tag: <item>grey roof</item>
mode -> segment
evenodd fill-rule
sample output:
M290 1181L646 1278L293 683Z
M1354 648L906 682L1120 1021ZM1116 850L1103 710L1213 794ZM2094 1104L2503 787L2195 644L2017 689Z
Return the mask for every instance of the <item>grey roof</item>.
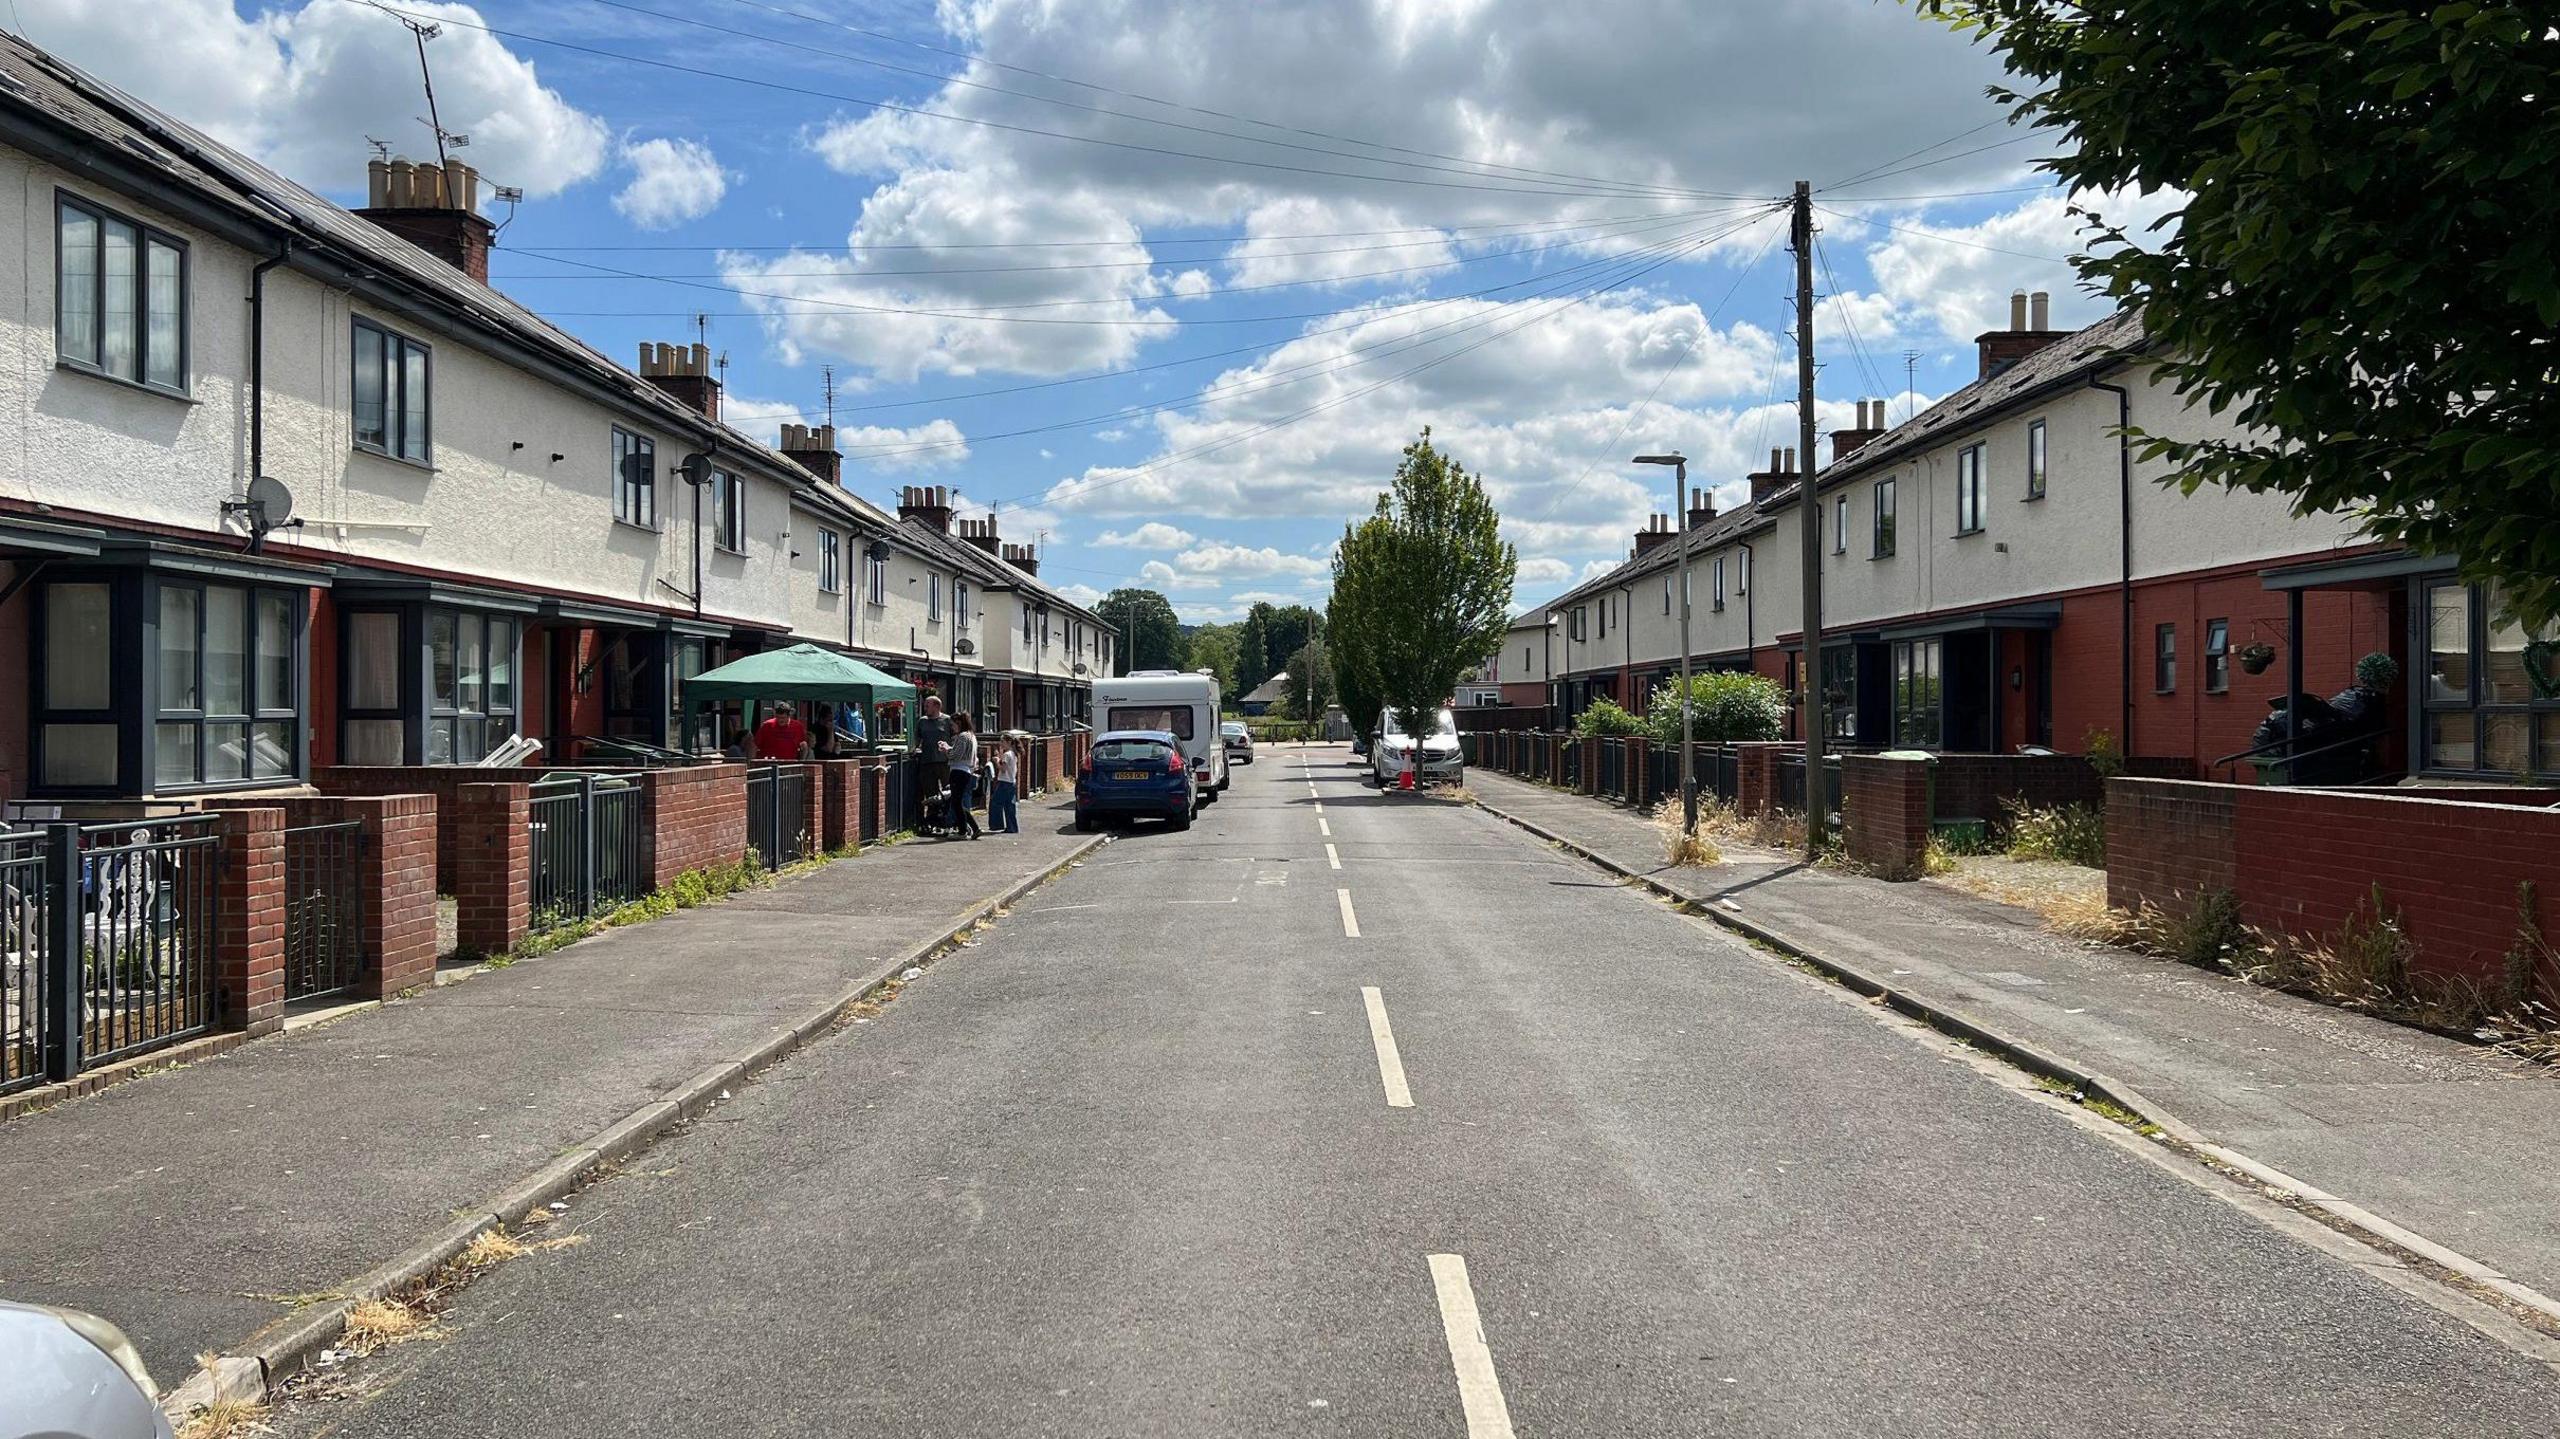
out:
M11 34L0 33L0 114L13 110L113 149L114 159L138 166L155 181L232 213L238 223L313 247L395 283L452 322L491 329L577 371L633 406L663 419L670 429L721 432L724 444L735 444L796 479L815 485L814 478L760 441L726 424L716 423L502 293L182 121Z

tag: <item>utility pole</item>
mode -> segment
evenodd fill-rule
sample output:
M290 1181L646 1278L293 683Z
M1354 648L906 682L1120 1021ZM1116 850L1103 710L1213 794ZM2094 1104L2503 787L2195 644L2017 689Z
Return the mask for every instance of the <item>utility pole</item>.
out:
M1679 630L1680 662L1680 691L1679 777L1683 804L1683 837L1694 835L1697 824L1697 793L1693 761L1693 718L1691 613L1689 587L1691 549L1690 518L1697 508L1687 490L1684 457L1676 452L1668 455L1641 455L1633 458L1635 463L1671 466L1675 472L1673 500L1678 522L1677 582L1680 588Z
M1801 468L1797 477L1803 594L1803 658L1800 670L1805 768L1806 842L1808 859L1820 857L1828 813L1822 780L1826 722L1821 680L1822 636L1820 523L1820 499L1816 489L1812 262L1814 234L1809 182L1799 180L1793 190L1793 245L1796 262L1796 327Z

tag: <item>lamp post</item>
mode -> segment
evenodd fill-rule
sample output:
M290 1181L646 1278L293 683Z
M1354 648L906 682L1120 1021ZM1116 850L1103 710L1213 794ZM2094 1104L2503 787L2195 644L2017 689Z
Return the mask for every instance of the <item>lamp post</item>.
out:
M1692 675L1691 606L1689 588L1690 536L1688 532L1691 512L1685 480L1685 458L1676 452L1668 455L1640 455L1633 458L1633 463L1670 466L1675 470L1674 509L1679 518L1677 581L1680 597L1679 645L1680 649L1680 739L1679 768L1684 820L1683 836L1695 833L1697 822L1697 799L1691 743L1692 727Z
M1555 725L1561 704L1561 689L1553 664L1554 636L1563 619L1560 614L1550 606L1547 615L1543 637L1543 661L1544 675L1550 694L1548 707L1551 730Z

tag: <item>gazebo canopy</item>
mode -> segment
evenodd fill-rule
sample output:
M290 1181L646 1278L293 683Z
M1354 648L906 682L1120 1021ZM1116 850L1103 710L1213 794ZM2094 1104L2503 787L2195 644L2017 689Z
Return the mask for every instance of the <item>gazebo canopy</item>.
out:
M682 681L681 697L688 709L724 701L816 701L869 705L914 701L917 689L860 660L812 644L804 643L743 658Z

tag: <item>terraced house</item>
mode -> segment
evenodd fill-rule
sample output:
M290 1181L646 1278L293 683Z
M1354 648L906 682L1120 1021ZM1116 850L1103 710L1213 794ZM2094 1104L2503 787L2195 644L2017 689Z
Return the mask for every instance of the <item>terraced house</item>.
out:
M473 765L519 735L541 741L543 760L575 759L600 738L679 742L681 681L736 656L805 639L937 688L990 723L1053 732L1083 717L1090 678L1110 663L1111 634L1090 611L1041 583L1028 549L953 535L947 495L914 491L894 515L844 489L832 430L788 425L774 447L721 420L721 386L700 346L644 345L636 369L616 364L486 283L494 226L478 212L480 181L466 164L371 160L366 208L350 211L11 36L0 36L0 225L21 255L0 313L0 802L113 803L295 786L328 764Z
M1837 743L1997 753L2034 745L2078 751L2101 731L2135 755L2216 779L2250 774L2238 759L2274 701L2297 688L2325 696L2351 684L2359 657L2389 654L2401 673L2384 761L2388 769L2452 777L2560 773L2560 698L2540 693L2526 656L2539 637L2499 619L2497 597L2452 578L2450 563L2367 543L2342 515L2296 515L2281 496L2176 489L2123 430L2208 439L2226 426L2160 384L2139 319L2124 313L2074 333L2048 329L2043 295L2015 295L2008 326L1979 336L1979 378L1898 426L1883 425L1883 402L1863 402L1818 473L1824 631L1818 670ZM1804 465L1785 449L1749 478L1749 499L1722 514L1696 489L1685 528L1656 515L1620 565L1520 617L1506 639L1506 704L1544 703L1562 723L1602 695L1634 707L1679 665L1677 571L1688 554L1694 662L1702 668L1757 671L1796 691L1805 672L1798 507Z

